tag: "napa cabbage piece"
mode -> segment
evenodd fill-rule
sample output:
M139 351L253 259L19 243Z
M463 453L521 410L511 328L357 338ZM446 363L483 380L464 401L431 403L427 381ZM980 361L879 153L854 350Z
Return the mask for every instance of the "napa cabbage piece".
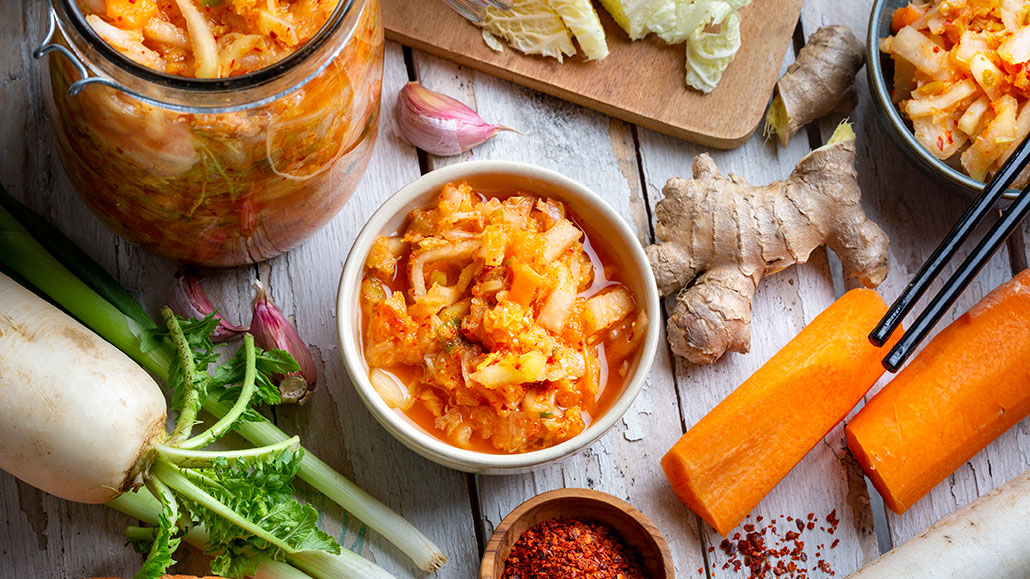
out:
M602 5L620 27L624 29L631 40L639 40L651 32L650 21L657 12L673 9L678 2L674 0L601 0Z
M551 57L563 63L564 57L576 55L576 49L572 41L572 36L558 12L553 9L547 0L519 0L508 10L491 7L486 9L484 20L480 24L485 43L495 50L502 49L497 37L502 38L512 47L526 54L533 54Z
M708 10L702 12L701 22L691 32L686 41L686 84L704 93L711 93L721 79L723 73L732 61L741 45L740 27L741 17L728 3L714 0L706 3L711 9L713 16L709 22L705 17ZM731 9L722 18L717 20L715 15L722 13L727 8Z
M548 0L549 4L561 17L563 22L573 35L586 56L588 60L600 60L606 58L609 52L604 31L597 12L590 0Z
M740 15L737 10L749 4L751 0L601 0L601 4L632 40L640 40L653 32L668 44L677 45L686 42L686 84L705 93L712 91L740 48ZM523 53L550 56L562 62L564 57L576 55L573 35L589 61L607 57L608 49L604 31L597 13L590 0L515 0L511 9L486 8L484 21L480 23L484 40L488 46L497 51L505 49L502 40Z
M712 91L735 56L741 44L740 27L741 18L738 10L749 4L751 0L602 0L602 4L632 39L637 40L652 32L667 43L674 45L686 42L686 84L694 89L707 93Z

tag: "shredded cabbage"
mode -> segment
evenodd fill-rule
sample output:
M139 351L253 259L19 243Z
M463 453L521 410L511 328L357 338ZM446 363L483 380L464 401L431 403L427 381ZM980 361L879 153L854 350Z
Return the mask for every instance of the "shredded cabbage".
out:
M218 56L217 45L211 25L190 0L176 0L176 3L184 17L194 53L195 63L195 74L197 78L218 78Z

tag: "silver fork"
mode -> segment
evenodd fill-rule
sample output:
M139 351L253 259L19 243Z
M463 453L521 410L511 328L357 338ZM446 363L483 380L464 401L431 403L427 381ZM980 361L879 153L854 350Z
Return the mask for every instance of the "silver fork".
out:
M512 0L442 0L449 6L460 15L473 22L478 23L483 21L484 17L484 8L490 6L505 9L510 9L512 4Z

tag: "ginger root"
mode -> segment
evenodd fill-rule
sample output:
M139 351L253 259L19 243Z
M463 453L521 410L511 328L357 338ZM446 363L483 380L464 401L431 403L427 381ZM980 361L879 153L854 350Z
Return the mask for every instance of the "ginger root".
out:
M806 44L799 52L798 57L776 84L775 94L766 116L765 136L776 134L781 144L786 146L791 137L809 122L834 112L845 113L854 109L857 103L857 94L854 84L854 77L865 62L865 47L850 31L845 25L820 27L809 39Z
M811 251L825 244L839 256L847 276L854 277L867 287L875 287L886 278L888 266L888 239L884 232L866 216L860 204L861 193L855 167L855 134L847 123L841 123L827 144L814 150L801 160L788 178L763 186L753 186L737 175L721 176L713 160L705 153L694 158L692 179L672 178L663 189L664 199L655 206L658 243L645 248L660 291L664 296L681 289L667 324L667 335L673 352L696 364L711 364L728 351L747 353L750 343L751 302L760 279L794 264L806 262Z

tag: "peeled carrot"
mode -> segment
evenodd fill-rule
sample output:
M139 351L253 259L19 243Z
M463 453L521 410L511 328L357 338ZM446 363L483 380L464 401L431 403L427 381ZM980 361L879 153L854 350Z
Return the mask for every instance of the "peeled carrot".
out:
M993 440L1030 413L1030 270L1025 270L983 298L979 303L937 335L907 366L864 407L846 427L849 447L889 507L899 515Z
M854 289L838 299L698 423L691 427L661 460L666 474L681 502L725 536L736 526L789 471L846 415L885 371L879 362L884 350L873 347L867 337L888 307L875 290Z

